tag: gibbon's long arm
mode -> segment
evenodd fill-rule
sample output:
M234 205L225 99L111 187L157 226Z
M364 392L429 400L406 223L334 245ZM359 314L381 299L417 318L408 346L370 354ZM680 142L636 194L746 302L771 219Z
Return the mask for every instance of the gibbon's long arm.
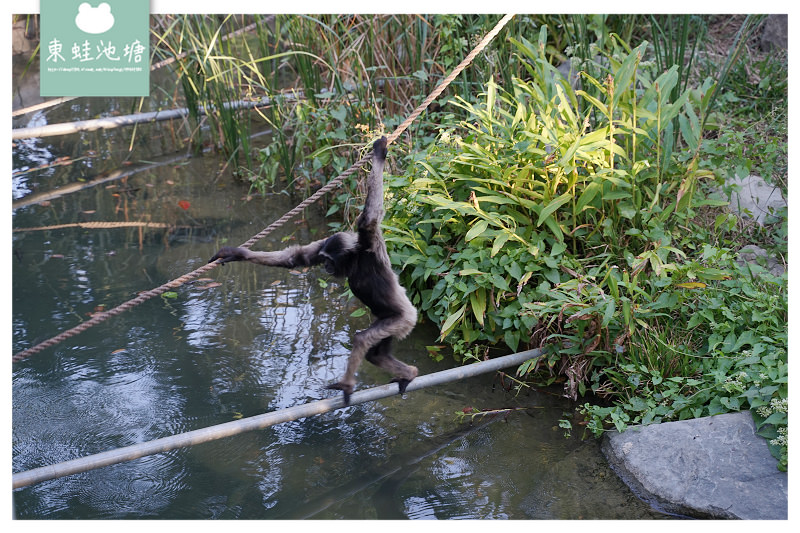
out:
M386 138L381 138L373 144L373 150L372 167L367 179L367 195L364 208L357 221L358 232L370 232L362 237L374 238L378 236L382 238L380 227L384 214L384 200L383 175L387 153Z
M236 261L247 261L255 264L288 268L294 268L304 266L313 266L321 263L323 259L319 253L327 239L322 239L303 246L291 246L281 251L267 251L255 252L245 248L223 247L208 261L212 262L218 259L222 259L221 264Z

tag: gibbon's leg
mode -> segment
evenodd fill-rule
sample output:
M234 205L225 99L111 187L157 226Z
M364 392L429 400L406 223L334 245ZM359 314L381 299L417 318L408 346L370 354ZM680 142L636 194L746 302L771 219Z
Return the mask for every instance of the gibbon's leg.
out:
M327 387L329 389L343 390L345 405L349 405L349 398L353 391L356 383L355 374L369 350L376 346L386 338L397 337L403 338L414 327L414 322L403 315L377 320L368 328L355 334L353 341L353 347L350 354L345 374L340 381ZM405 390L405 385L417 376L417 368L407 365L397 366L393 367L401 374L395 374L401 387ZM402 383L401 379L406 381Z
M393 338L389 337L384 339L376 346L372 348L367 352L366 357L367 361L391 373L394 377L390 382L398 382L400 393L403 394L408 384L412 380L417 376L418 372L416 367L408 365L397 359L392 354L392 346Z

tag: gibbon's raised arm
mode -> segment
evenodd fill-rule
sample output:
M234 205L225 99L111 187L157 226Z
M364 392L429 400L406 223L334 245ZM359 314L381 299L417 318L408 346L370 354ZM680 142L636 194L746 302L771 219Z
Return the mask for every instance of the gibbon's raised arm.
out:
M380 233L380 224L383 219L384 213L384 200L383 175L387 153L386 137L382 137L373 144L373 150L372 167L367 179L367 195L364 208L357 221L357 226L359 231L366 230L371 232Z

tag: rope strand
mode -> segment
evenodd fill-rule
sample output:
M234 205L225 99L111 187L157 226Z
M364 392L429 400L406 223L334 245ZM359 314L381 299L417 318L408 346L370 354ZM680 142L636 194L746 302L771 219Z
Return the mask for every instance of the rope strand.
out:
M136 297L108 311L96 314L90 319L51 338L18 353L12 357L12 362L19 362L30 356L84 331L89 328L144 302L179 286L217 267L220 263L216 261L202 266L182 276L153 289L141 293ZM497 24L453 70L415 110L387 138L387 144L392 144L413 122L475 58L501 30L514 15L508 13ZM371 150L349 168L263 230L241 245L244 248L249 248L258 241L293 218L324 195L341 185L344 180L355 172L371 158Z

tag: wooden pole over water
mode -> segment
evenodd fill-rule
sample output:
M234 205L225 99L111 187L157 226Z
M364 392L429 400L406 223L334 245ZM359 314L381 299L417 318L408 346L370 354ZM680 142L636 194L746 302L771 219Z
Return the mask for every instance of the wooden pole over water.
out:
M344 407L343 398L339 397L321 400L222 424L158 439L68 461L13 474L13 490L40 482L136 459L145 456L212 441L249 431L266 428L281 423L321 414ZM544 353L543 349L535 349L417 377L408 385L406 392L451 382L519 365ZM350 406L384 398L398 394L397 384L390 384L354 392L350 397Z

